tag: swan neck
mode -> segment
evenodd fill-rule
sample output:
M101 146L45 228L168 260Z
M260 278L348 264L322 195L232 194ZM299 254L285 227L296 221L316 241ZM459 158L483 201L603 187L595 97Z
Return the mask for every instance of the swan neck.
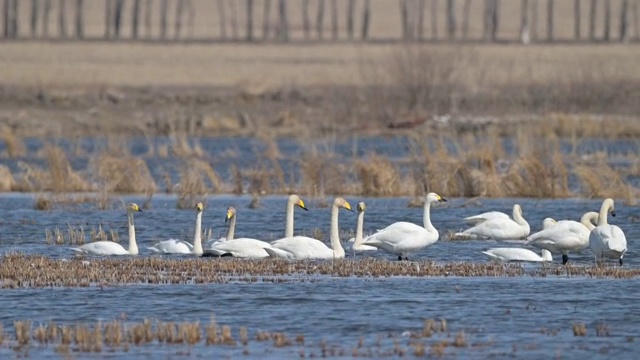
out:
M522 226L529 226L528 222L527 222L518 210L517 212L514 208L513 215L513 220L517 223Z
M584 226L589 230L591 230L595 228L594 222L598 221L599 216L597 213L591 212L583 215L580 222Z
M339 258L344 257L345 253L340 242L339 235L338 220L339 208L335 203L332 207L331 216L331 224L330 235L331 245L334 252L334 257Z
M609 210L613 205L610 201L606 200L605 200L602 205L599 214L598 223L597 221L598 226L600 226L607 225L607 218Z
M203 253L202 238L202 212L198 212L196 217L196 221L194 237L193 249L193 253L197 255L202 255Z
M133 213L129 211L128 216L128 225L129 241L129 245L128 252L133 255L137 255L138 253L138 249L136 241L135 229L134 222Z
M352 245L355 247L362 245L363 241L363 225L364 211L363 211L358 214L356 231L354 244Z
M287 203L286 216L285 237L291 237L293 236L294 224L294 204L290 201Z
M236 216L234 214L229 221L229 225L227 230L226 237L225 237L227 241L229 240L233 240L235 235L236 220Z
M430 210L431 204L429 201L425 201L424 208L424 212L423 216L424 224L425 229L426 229L432 232L434 231L438 232L432 224L430 218Z

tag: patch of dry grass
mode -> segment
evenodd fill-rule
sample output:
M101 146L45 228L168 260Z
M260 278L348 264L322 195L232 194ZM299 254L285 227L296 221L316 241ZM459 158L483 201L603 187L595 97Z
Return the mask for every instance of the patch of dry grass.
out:
M157 188L155 181L151 175L146 163L143 159L129 155L122 155L118 156L107 153L103 153L95 159L93 166L96 171L96 177L100 185L99 190L105 189L109 193L142 193L155 192Z

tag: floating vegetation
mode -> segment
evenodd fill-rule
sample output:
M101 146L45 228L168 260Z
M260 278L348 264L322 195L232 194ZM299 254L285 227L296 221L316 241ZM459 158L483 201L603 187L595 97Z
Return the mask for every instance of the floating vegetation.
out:
M45 229L45 239L47 244L54 245L81 245L87 242L87 235L83 227L76 227L70 226L65 230L60 230L57 226L54 230ZM102 241L112 241L118 243L120 242L120 237L117 231L112 229L107 231L104 230L100 224L97 228L92 228L89 232L89 242Z
M332 261L303 261L293 262L284 260L264 259L256 260L225 258L190 258L142 257L90 258L54 259L37 255L7 254L0 263L1 288L44 287L73 287L110 286L122 284L188 284L242 282L316 282L322 280L321 276L340 277L367 277L374 278L396 276L427 277L511 277L528 276L535 277L558 276L571 276L621 278L640 277L640 269L602 266L550 265L530 268L517 264L479 263L461 262L439 263L425 261L417 262L401 262L372 259L344 259Z

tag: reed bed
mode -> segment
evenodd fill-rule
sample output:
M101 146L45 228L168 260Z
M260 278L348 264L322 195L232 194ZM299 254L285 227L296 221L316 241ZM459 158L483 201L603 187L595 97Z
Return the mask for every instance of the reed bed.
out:
M74 258L70 260L51 259L43 256L29 256L18 254L10 254L3 257L0 267L0 276L2 288L16 288L113 286L121 284L187 284L241 282L316 282L322 280L322 276L339 277L368 277L373 278L395 276L428 277L510 277L529 276L536 277L559 276L577 276L599 278L632 278L640 276L640 269L602 266L547 265L535 268L525 268L517 264L473 263L465 262L439 263L426 261L414 262L394 262L370 259L347 259L331 261L310 261L293 262L269 259L259 260L229 259L140 257L130 258Z

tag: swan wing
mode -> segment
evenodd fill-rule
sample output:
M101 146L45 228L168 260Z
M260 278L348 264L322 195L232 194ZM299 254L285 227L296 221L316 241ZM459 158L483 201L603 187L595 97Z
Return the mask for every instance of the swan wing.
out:
M129 255L130 253L121 245L117 243L110 241L98 241L90 243L81 246L77 248L71 248L72 250L77 252L82 253L93 255Z
M272 247L269 243L260 240L248 238L237 238L235 239L218 243L213 246L211 250L224 254L226 253L230 254L234 257L245 258L264 258L270 255L263 249Z
M492 248L488 250L483 252L486 255L492 260L497 261L503 261L508 262L508 261L531 262L542 262L543 260L541 256L530 250L522 248Z
M496 211L486 212L478 215L470 216L463 219L468 224L472 225L476 225L485 221L492 219L509 219L509 215L502 212Z
M335 257L334 251L321 241L316 239L302 236L295 236L293 237L280 239L271 243L271 247L286 251L287 252L292 253L295 259L330 259Z
M527 244L547 249L553 252L572 251L579 251L583 250L589 246L589 231L585 226L578 222L569 220L563 220L553 227L539 231L527 237ZM550 247L557 249L553 251Z
M268 253L269 257L274 258L291 259L291 260L295 259L294 255L284 250L279 249L277 248L271 247L269 248L264 248L264 251Z
M152 246L147 248L151 251L156 253L167 254L188 254L193 252L193 245L187 242L176 239L170 239L157 243Z

